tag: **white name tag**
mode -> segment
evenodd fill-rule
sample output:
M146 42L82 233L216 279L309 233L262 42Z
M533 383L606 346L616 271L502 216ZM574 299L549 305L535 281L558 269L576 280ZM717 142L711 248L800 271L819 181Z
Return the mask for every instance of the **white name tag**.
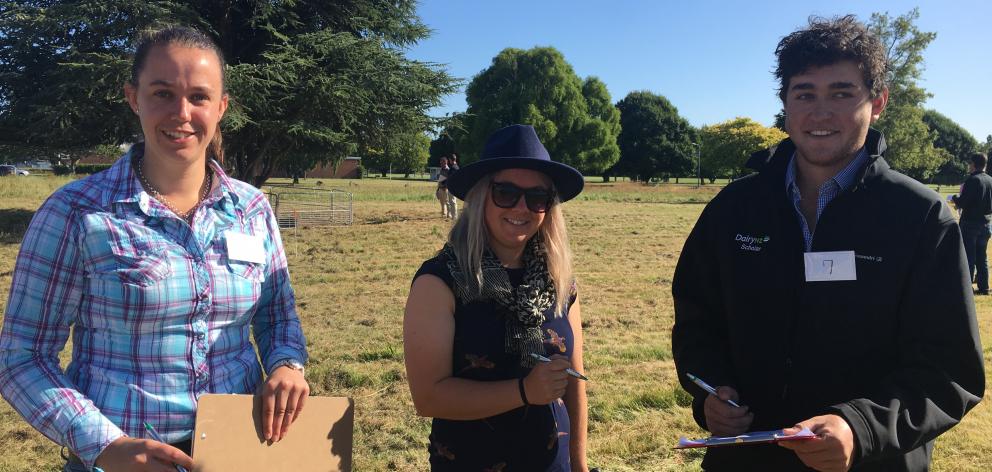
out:
M228 230L225 234L228 258L234 260L264 264L266 261L263 239L259 236L249 235Z
M832 252L810 252L804 253L805 269L806 282L831 281L848 281L857 280L856 276L855 255L855 251L836 251Z

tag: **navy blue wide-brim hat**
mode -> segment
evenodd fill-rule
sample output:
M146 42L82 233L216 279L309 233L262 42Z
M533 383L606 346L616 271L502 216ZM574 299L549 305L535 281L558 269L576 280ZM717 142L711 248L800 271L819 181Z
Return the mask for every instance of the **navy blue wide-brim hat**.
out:
M490 135L480 156L479 160L463 167L446 180L447 190L463 201L472 187L484 176L490 173L505 169L517 168L534 170L546 174L553 182L560 201L567 201L578 195L584 187L584 179L579 171L565 164L551 160L550 156L538 137L532 126L516 124L499 129Z

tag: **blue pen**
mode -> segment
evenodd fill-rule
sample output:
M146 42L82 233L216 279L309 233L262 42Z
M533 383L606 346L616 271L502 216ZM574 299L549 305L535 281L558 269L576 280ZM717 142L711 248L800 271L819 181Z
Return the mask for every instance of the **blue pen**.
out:
M587 381L589 380L586 376L571 368L567 368L566 371L567 374L581 380ZM551 362L551 359L536 353L530 353L531 357L543 363L547 363Z
M165 442L150 423L146 422L142 422L146 430L150 435L153 440L160 442L165 443ZM185 468L177 464L174 464L177 471L180 472L188 472Z
M717 394L716 389L697 377L687 372L686 375L690 380L703 389L714 396L723 401ZM740 407L737 403L732 400L725 400L725 402L735 407Z

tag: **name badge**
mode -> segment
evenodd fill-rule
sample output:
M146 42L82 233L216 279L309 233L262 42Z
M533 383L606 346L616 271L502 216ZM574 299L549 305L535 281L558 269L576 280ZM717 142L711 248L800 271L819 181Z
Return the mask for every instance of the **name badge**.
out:
M855 255L855 251L836 251L832 252L810 252L804 253L805 271L806 282L837 281L850 281L857 280L856 276Z
M228 257L229 259L255 263L264 264L266 260L264 245L262 237L240 233L232 231L226 231L225 236Z

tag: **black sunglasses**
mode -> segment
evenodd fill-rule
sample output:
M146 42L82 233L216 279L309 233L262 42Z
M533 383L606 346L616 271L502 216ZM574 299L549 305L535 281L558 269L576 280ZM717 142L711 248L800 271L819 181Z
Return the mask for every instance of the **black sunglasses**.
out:
M556 196L551 190L539 187L535 188L524 189L510 183L498 182L493 181L491 187L491 195L493 203L498 207L503 208L512 208L516 206L521 196L524 196L526 205L531 212L538 213L545 213L552 205Z

